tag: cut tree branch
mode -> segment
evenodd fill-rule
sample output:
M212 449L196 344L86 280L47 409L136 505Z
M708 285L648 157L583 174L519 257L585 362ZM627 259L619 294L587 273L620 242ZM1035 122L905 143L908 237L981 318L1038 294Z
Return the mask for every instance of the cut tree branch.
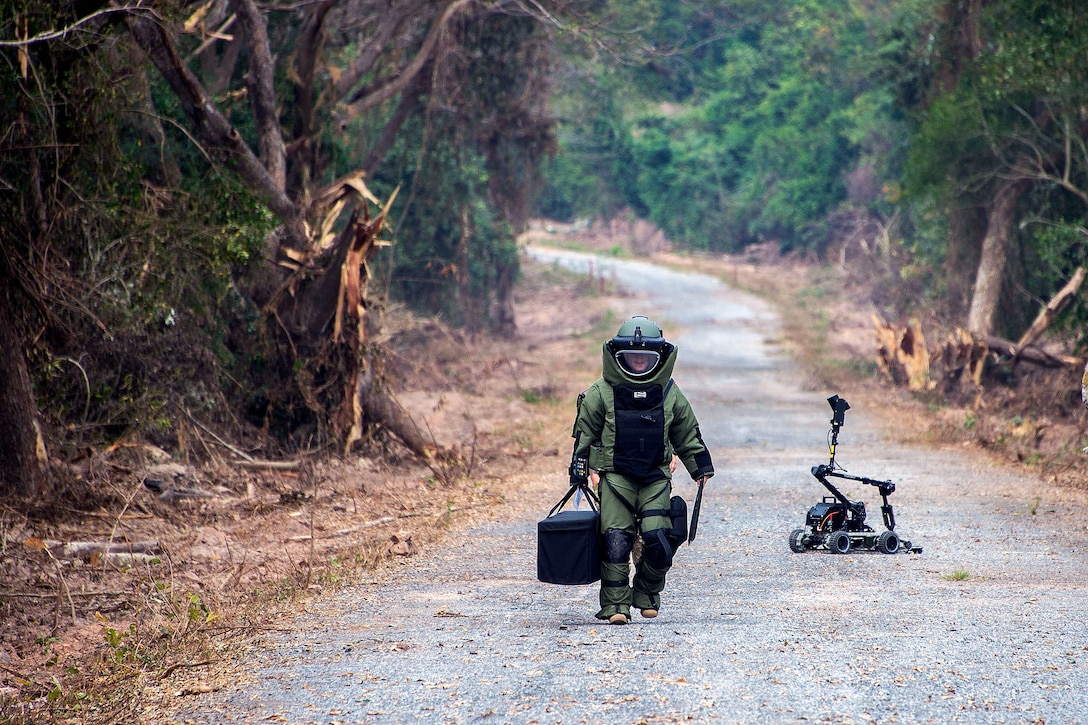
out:
M1040 312L1032 324L1017 343L1017 348L1023 348L1034 343L1050 324L1075 298L1086 276L1086 267L1079 267L1071 278Z
M364 45L346 70L341 73L332 86L333 100L338 101L346 97L371 69L382 53L386 45L403 27L409 20L417 19L422 11L419 6L403 6L401 12L396 15L389 13L383 13L377 29L369 41Z
M990 351L1000 356L1045 367L1065 367L1080 364L1080 358L1066 355L1055 355L1032 346L1019 347L1011 341L992 335L979 335L979 339L985 343Z

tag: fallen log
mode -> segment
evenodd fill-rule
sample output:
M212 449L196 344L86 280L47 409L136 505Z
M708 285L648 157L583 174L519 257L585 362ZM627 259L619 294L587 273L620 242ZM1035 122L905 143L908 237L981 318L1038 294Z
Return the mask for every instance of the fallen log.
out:
M238 466L247 469L266 470L289 471L295 471L299 469L300 465L299 461L279 461L257 460L244 460L236 462Z
M1056 368L1080 365L1080 358L1066 355L1055 355L1032 345L1021 346L1008 340L987 334L981 338L989 350L1002 358L1008 358L1016 362L1024 362L1044 367Z
M91 565L108 564L122 569L132 567L139 564L150 565L157 563L161 560L158 555L139 553L112 552L93 555L90 560Z
M945 395L958 388L981 393L983 374L987 367L1005 362L1030 364L1046 368L1063 368L1083 365L1083 358L1049 352L1033 344L1023 344L992 335L975 335L964 329L955 329L933 355L928 351L920 323L913 320L906 325L887 323L877 315L873 315L877 345L877 362L882 371L897 385L906 386L915 391L939 388ZM1033 333L1020 339L1037 339L1037 334ZM1085 384L1088 392L1088 371L1086 371Z
M156 539L146 541L124 542L109 542L77 541L59 544L58 554L61 558L70 559L75 558L86 559L95 554L128 554L132 553L147 554L159 553L160 549L160 542Z
M1022 349L1036 341L1043 332L1048 328L1050 324L1075 298L1086 276L1086 267L1079 267L1070 279L1056 295L1047 303L1017 343L1017 348Z

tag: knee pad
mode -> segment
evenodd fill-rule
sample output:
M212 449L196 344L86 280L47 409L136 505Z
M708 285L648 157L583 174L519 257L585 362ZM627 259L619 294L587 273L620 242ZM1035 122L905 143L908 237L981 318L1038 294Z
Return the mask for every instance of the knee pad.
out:
M634 534L621 529L608 529L604 535L604 561L608 563L624 563L628 561L628 557L632 549L634 541Z
M666 537L667 529L656 529L642 533L643 544L642 559L648 564L656 569L664 570L671 567L675 551Z

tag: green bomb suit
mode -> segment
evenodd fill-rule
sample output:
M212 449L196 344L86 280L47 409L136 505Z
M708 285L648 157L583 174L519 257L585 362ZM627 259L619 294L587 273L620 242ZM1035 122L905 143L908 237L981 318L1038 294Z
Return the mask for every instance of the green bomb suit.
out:
M577 461L583 461L600 474L602 559L599 619L621 624L630 619L632 606L640 610L644 616L656 616L677 541L668 541L663 534L672 526L668 513L672 493L670 465L675 452L694 481L714 475L710 453L703 442L696 417L687 399L672 380L677 348L664 341L656 325L643 317L638 319L650 334L659 339L660 360L650 376L637 379L617 363L614 340L604 343L602 376L579 396L577 415L572 434L575 440L571 476L572 484L586 481L577 469ZM631 583L629 557L638 533L643 537L643 548ZM630 321L619 329L622 336Z

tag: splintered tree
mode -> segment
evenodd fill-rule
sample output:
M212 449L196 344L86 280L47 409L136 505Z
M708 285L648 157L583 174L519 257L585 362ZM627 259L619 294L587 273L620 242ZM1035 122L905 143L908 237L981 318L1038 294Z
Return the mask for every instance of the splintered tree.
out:
M549 148L550 121L543 112L539 68L511 42L497 64L530 71L528 80L512 85L507 96L474 97L464 91L489 75L463 61L501 46L503 32L524 34L524 22L509 21L473 53L473 38L496 19L508 18L500 5L456 0L441 2L322 2L291 13L262 13L252 0L206 3L179 28L138 13L128 17L129 30L176 95L194 134L211 155L232 167L277 216L281 225L267 238L264 257L275 262L263 284L252 287L254 301L274 314L287 339L301 396L321 424L329 423L331 438L348 447L361 436L362 417L391 431L418 453L424 452L419 434L401 415L373 375L373 358L365 337L358 339L358 350L333 352L329 335L344 300L343 281L361 277L351 265L362 266L377 247L366 241L366 254L346 249L380 230L389 212L389 204L373 222L354 216L343 233L332 238L313 231L334 229L350 192L375 202L361 178L376 171L405 121L420 110L420 97L476 110L483 105L484 119L461 110L457 124L491 136L471 139L487 159L492 182L490 197L513 234L524 228L526 201L505 190L530 188L534 166ZM181 31L190 30L215 40L235 17L234 37L221 43L244 44L243 52L223 50L221 56L245 59L245 88L254 143L220 111L200 79L185 63ZM326 138L337 128L366 133L367 145L358 166L341 174ZM500 327L512 328L510 263L502 259L495 268ZM503 166L504 153L536 128L543 139L516 167ZM356 403L349 394L330 408L314 398L318 390L357 390ZM275 45L288 66L277 69L271 47ZM277 93L276 80L285 77L292 81L285 93ZM365 316L365 299L347 310ZM215 53L215 41L198 48L201 54ZM464 222L459 234L462 239L476 231ZM466 306L474 303L472 290L460 300ZM353 416L344 416L353 403L361 409ZM218 71L241 75L240 71L221 67ZM530 18L530 34L539 26ZM330 174L340 178L328 185Z
M384 385L368 264L393 236L393 204L403 204L397 226L405 226L425 181L447 170L387 167L386 160L404 139L405 126L421 129L418 152L401 149L399 159L427 159L436 116L460 130L454 135L479 159L486 180L468 193L439 226L474 265L485 284L458 288L491 299L499 329L514 328L510 295L517 260L475 252L477 231L507 247L524 223L538 160L551 149L551 119L544 113L549 29L534 15L498 2L463 0L331 0L280 7L247 0L214 0L165 4L87 2L61 11L43 0L24 0L0 25L3 56L17 72L4 81L9 133L1 139L5 259L0 271L11 299L0 307L0 330L16 373L0 401L7 430L2 442L11 466L2 472L6 492L31 492L42 449L36 421L48 419L54 434L44 442L64 449L63 426L106 440L152 424L138 402L153 406L157 429L192 415L197 406L229 423L237 413L282 442L297 428L307 429L307 440L348 451L372 426L391 432L418 454L431 452ZM205 366L222 370L223 390L198 390L193 377ZM203 352L180 338L180 328L205 330L207 347ZM501 89L487 86L483 62L506 73ZM191 392L163 393L172 376ZM37 396L18 381L38 380Z

